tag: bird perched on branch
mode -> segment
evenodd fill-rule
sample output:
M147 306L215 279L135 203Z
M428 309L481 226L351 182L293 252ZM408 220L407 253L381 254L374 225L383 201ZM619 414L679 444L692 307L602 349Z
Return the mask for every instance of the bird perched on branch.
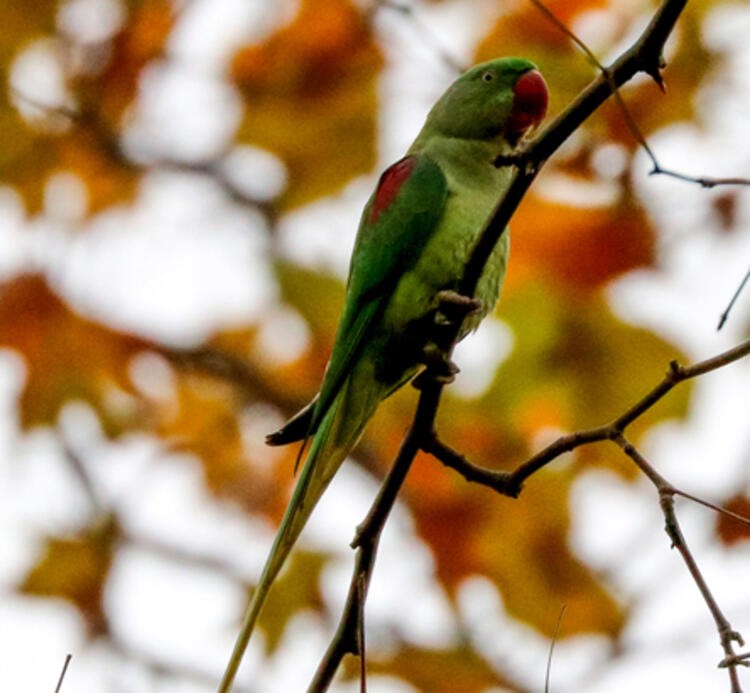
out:
M433 325L446 319L446 306L470 302L471 311L462 313L459 339L475 328L496 302L505 272L509 246L508 232L502 235L481 275L474 297L461 297L456 293L472 248L510 183L511 167L494 165L498 156L511 154L519 140L545 117L548 99L547 84L531 62L517 58L501 58L478 65L461 75L432 107L424 125L405 157L386 169L363 211L351 261L344 305L331 357L318 396L266 442L278 446L300 440L311 442L298 481L247 612L233 658L240 658L271 586L324 490L358 439L381 400L413 378L426 363L439 364L440 356L431 340ZM441 375L450 380L456 369L444 358Z

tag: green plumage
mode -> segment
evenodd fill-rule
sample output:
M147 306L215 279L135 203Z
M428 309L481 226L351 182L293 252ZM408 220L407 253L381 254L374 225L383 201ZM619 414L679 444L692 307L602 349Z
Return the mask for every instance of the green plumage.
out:
M508 131L508 124L515 122L518 99L513 89L521 77L535 68L529 61L508 57L479 65L463 74L435 104L406 158L386 171L363 213L351 261L345 306L339 324L334 347L318 398L280 431L268 437L271 444L281 444L313 435L297 485L247 612L233 658L238 664L268 591L321 495L357 440L379 403L420 369L439 291L456 290L474 243L507 188L511 169L494 167L496 156L509 153L523 132ZM506 269L509 239L506 232L493 252L478 285L476 296L481 302L482 310L466 319L460 336L474 329L495 304ZM229 671L220 690L228 692L234 673Z

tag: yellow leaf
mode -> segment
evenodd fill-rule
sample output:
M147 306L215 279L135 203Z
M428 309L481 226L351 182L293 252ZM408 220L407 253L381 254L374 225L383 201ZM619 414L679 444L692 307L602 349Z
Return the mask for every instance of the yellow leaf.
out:
M37 563L28 573L20 586L22 592L40 596L62 598L73 603L85 617L92 635L106 632L107 627L102 604L103 591L120 530L112 516L101 521L79 536L66 538L51 537L47 540L43 554Z
M89 212L94 212L120 201L132 199L141 172L120 150L119 139L123 125L123 114L136 98L141 73L145 65L160 54L175 18L167 0L145 0L138 2L120 31L111 40L106 64L91 73L74 73L67 67L67 86L74 96L77 105L75 115L68 117L57 114L60 127L50 128L46 122L36 123L25 122L4 92L0 98L0 128L4 135L0 147L0 179L18 188L29 211L36 212L42 207L45 189L50 176L59 172L75 173L86 186ZM27 36L54 29L54 10L58 3L34 2L23 8L24 13L50 6L51 19L42 14L39 22L23 21L24 30L6 50L10 53L21 54ZM0 56L4 45L0 38ZM5 28L0 37L9 35ZM22 93L15 98L23 99L26 94ZM11 21L17 16L11 12Z
M28 3L20 3L16 0L0 0L0 14L3 20L0 35L0 65L4 66L8 65L18 50L31 40L43 36L53 30L57 12L58 0L38 0Z
M321 573L329 559L326 555L305 550L295 549L290 558L289 564L274 585L270 593L259 622L266 636L266 654L273 653L280 642L288 622L302 610L312 607L322 611L323 603L319 582Z

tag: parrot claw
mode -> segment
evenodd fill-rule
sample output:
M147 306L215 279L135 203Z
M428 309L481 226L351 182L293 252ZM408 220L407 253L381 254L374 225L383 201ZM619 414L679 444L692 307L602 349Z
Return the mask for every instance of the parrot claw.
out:
M441 348L433 342L429 342L423 347L422 356L422 361L428 367L414 379L414 385L417 389L421 389L427 379L443 384L448 384L454 381L457 374L460 370L456 364L448 358Z
M436 293L433 300L434 310L431 316L434 337L422 347L421 361L427 368L414 381L414 386L420 390L429 381L448 384L454 381L459 368L450 358L450 344L455 338L455 332L450 329L461 325L467 316L474 314L482 310L482 302L474 298L462 295L452 290L443 290Z
M437 293L435 297L436 309L434 316L434 321L437 326L446 326L460 322L468 316L475 314L482 310L482 304L480 300L470 297L462 295L452 290L444 290Z

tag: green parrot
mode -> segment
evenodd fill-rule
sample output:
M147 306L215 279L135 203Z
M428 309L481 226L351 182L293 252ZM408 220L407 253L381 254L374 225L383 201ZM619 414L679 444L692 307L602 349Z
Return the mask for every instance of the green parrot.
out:
M548 94L545 82L533 63L519 58L502 58L479 64L461 75L435 104L406 156L388 168L382 175L362 214L350 265L345 304L319 395L280 430L268 436L267 442L275 446L312 438L302 471L245 616L234 657L240 658L271 586L323 492L356 442L380 402L415 376L428 360L431 327L442 301L461 298L455 293L474 243L510 183L511 168L494 166L497 156L511 153L521 137L540 123L546 113ZM459 339L475 328L497 301L510 247L507 231L494 249L476 289L479 308L465 318L460 330ZM230 690L232 674L228 675L222 691Z

